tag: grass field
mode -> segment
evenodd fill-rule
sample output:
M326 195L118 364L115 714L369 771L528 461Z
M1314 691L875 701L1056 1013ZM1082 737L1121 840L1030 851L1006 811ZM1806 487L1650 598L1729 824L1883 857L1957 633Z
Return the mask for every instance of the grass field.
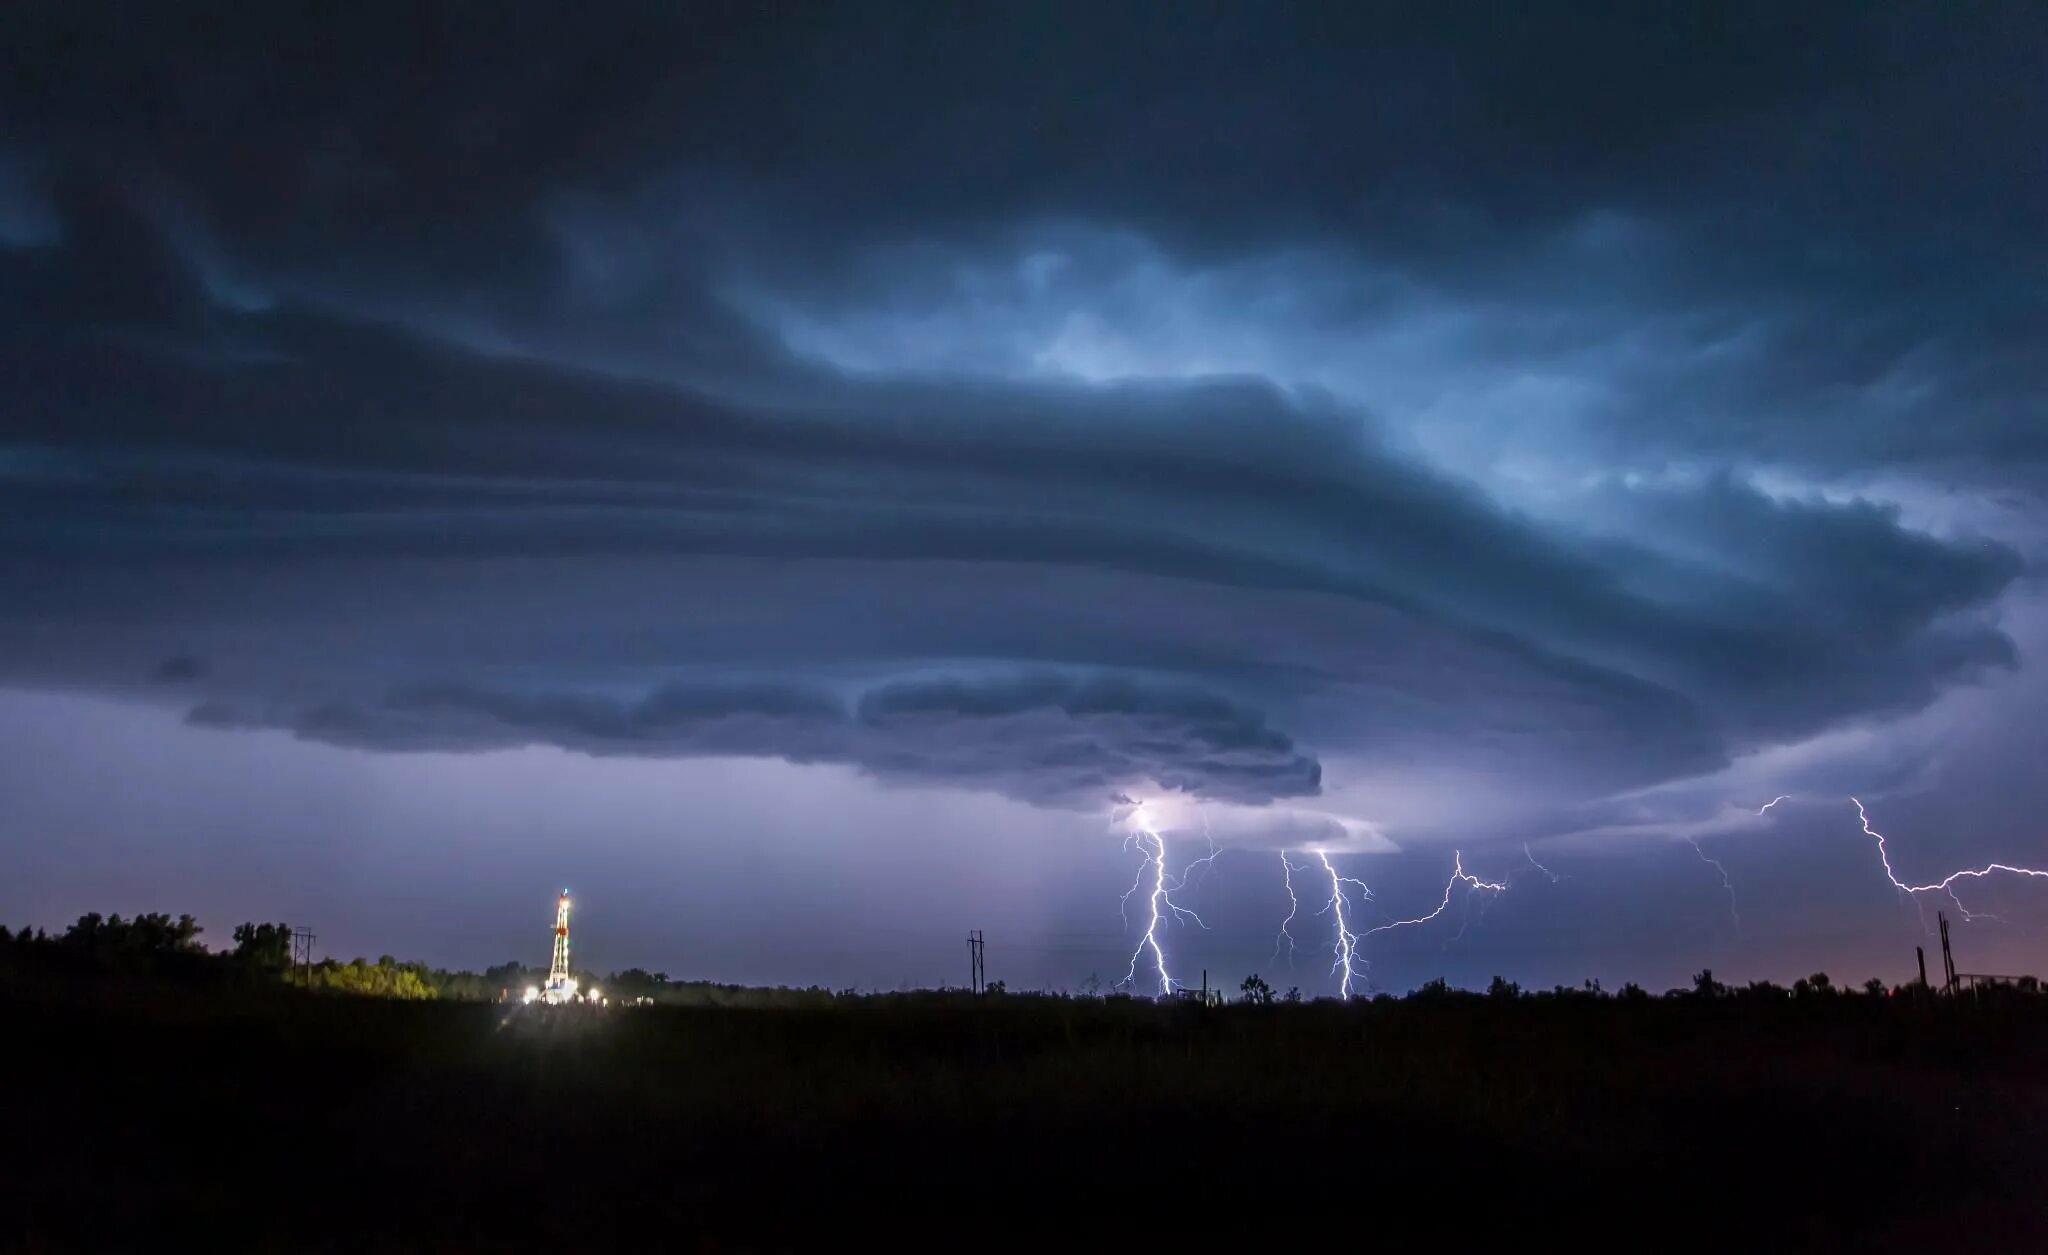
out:
M0 1242L22 1249L773 1249L878 1239L915 1248L1124 1247L1136 1242L1300 1248L1425 1242L1444 1251L1568 1236L1585 1249L2048 1250L2042 1131L2048 1128L2048 1009L2037 999L1981 1009L1847 995L1754 1007L1736 1000L1440 999L1211 1008L1029 996L888 995L813 1009L525 1009L95 981L0 988L17 1062L0 1171L8 1199Z

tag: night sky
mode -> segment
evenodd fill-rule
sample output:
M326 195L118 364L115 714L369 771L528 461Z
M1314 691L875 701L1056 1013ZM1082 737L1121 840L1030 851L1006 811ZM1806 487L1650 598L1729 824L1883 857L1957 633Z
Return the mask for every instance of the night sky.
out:
M630 5L103 5L8 5L0 40L0 922L57 927L83 911L192 910L217 943L243 918L308 924L325 954L545 963L554 892L576 891L580 961L731 981L890 987L966 980L968 929L986 931L990 977L1065 989L1124 977L1146 912L1148 824L1191 912L1159 935L1174 976L1335 992L1327 853L1359 930L1436 907L1454 862L1505 891L1454 889L1442 917L1363 939L1372 984L1553 982L1905 977L1943 895L1896 892L1848 797L1859 796L1909 884L1992 861L2044 867L2048 511L2048 18L2034 5ZM2048 968L2048 882L2000 874L1960 886L1958 967L1994 973ZM1283 849L1300 902L1286 955Z

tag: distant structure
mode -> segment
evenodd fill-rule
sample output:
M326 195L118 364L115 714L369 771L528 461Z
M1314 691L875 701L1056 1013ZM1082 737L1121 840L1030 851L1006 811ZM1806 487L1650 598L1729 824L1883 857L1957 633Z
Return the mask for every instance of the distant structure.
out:
M569 924L571 900L566 888L558 899L549 983L550 988L566 984L573 988L573 979L570 974L570 931Z
M571 972L570 961L570 927L571 898L566 887L558 899L550 971L545 986L527 989L524 1000L529 1003L538 1000L553 1006L577 1001L578 985Z
M1168 995L1171 1000L1178 1002L1191 1003L1202 1006L1222 1006L1225 1000L1221 989L1214 990L1210 988L1207 969L1202 969L1202 982L1199 988L1191 987L1176 988Z

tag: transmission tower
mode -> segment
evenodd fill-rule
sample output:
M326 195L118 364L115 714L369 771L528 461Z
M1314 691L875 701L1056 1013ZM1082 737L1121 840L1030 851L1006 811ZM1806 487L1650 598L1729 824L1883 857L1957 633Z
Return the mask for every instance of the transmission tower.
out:
M291 931L291 944L292 948L291 965L293 978L309 989L312 983L312 956L315 934L310 927L293 927Z

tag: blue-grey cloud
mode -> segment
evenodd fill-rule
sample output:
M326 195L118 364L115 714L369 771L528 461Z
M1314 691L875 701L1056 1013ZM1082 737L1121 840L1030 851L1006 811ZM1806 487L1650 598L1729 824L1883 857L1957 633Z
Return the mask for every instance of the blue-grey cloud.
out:
M538 8L457 20L458 63L361 19L321 35L334 54L287 83L265 70L304 33L287 15L253 14L208 35L81 9L21 20L18 43L66 73L15 84L0 213L57 225L0 254L10 526L0 540L2 666L11 682L122 689L168 654L195 650L201 717L386 749L545 743L598 752L763 754L1060 799L1135 775L1240 798L1295 796L1336 773L1450 763L1558 807L1705 772L1772 746L1912 712L2020 662L2000 606L2025 566L2011 544L1926 525L1854 482L1877 468L2039 489L2043 246L2038 168L2008 161L2043 119L2025 74L2038 20L2006 12L1961 25L1860 10L1818 29L1759 8L1702 44L1684 21L1623 12L1472 21L1369 6L1345 15L1219 16L1207 33L1138 12L1103 16L1085 41L1044 15L993 12L947 23L676 13L563 32ZM1151 697L1159 744L1073 702L982 686L945 700L931 673L1016 674L1037 666ZM682 695L857 691L860 706L717 715ZM375 50L433 90L377 93L338 67ZM976 741L1056 708L1086 736ZM1895 55L1925 39L1979 67L1961 88L1936 57ZM1007 51L1022 46L1068 68L1056 89ZM1870 143L1876 121L1912 118L1911 142ZM509 74L544 39L545 72Z
M152 675L156 680L167 683L177 683L202 679L208 671L203 660L183 654L166 657L153 670Z
M851 705L827 690L763 684L742 687L668 686L634 699L587 693L518 693L449 685L409 688L368 703L326 703L303 709L241 709L217 700L193 708L187 721L212 728L280 728L310 740L377 750L467 752L549 744L590 754L656 757L771 756L802 763L842 763L882 780L987 789L1039 804L1100 809L1126 789L1163 790L1193 798L1254 805L1318 792L1320 766L1254 713L1201 691L1110 677L1084 678L1042 673L1001 678L898 680L861 693Z

